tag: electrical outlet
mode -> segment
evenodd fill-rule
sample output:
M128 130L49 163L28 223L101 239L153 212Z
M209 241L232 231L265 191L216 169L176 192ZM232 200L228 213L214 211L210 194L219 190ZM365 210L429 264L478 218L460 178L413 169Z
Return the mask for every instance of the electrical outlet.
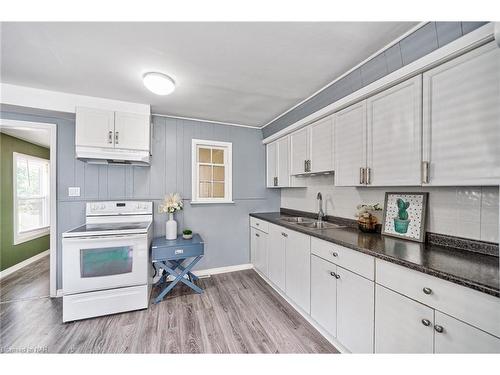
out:
M68 196L71 197L79 197L80 195L80 187L68 187Z

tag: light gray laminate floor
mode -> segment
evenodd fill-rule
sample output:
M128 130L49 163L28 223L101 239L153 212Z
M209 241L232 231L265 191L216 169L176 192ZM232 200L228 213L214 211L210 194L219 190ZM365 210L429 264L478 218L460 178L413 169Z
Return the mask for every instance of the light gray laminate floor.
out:
M156 305L152 304L148 309L62 324L62 300L45 297L12 301L18 293L23 296L38 294L33 292L46 284L48 292L48 271L39 274L40 280L27 276L22 271L18 276L1 281L2 293L10 302L0 302L0 348L3 352L28 348L39 348L47 352L112 353L128 352L133 353L334 353L338 351L252 270L222 274L199 280L199 285L206 291L201 295L194 294L188 287L176 287L166 300ZM31 282L34 289L28 287ZM153 290L153 297L158 290Z

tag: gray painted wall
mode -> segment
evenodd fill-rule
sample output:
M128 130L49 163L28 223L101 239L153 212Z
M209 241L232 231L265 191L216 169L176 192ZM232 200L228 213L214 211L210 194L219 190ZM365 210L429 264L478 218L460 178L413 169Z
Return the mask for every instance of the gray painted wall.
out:
M268 137L338 100L416 60L487 23L488 22L430 22L362 65L346 76L276 120L261 130L264 138Z
M86 201L133 199L155 201L154 236L164 235L167 216L156 213L157 205L166 193L177 191L185 198L185 211L176 215L180 229L186 226L201 234L206 242L205 256L196 268L203 269L249 263L249 251L248 214L252 212L280 210L280 192L275 189L265 189L265 148L261 141L260 130L159 117L153 117L152 167L116 166L103 166L88 164L75 159L74 148L75 115L3 105L0 114L1 118L57 124L57 164L58 256L58 265L61 264L61 233L82 224L84 220ZM233 204L201 205L191 206L189 202L191 195L191 138L233 142ZM67 189L78 185L81 189L81 197L68 197ZM58 269L58 288L61 288L61 273Z

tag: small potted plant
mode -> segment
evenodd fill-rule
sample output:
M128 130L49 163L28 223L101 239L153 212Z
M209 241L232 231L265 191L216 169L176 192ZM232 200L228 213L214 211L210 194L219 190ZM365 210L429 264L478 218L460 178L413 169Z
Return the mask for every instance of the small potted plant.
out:
M361 204L360 203L357 207L358 212L354 215L358 218L358 227L361 231L366 232L376 232L376 227L378 223L378 220L374 213L377 211L382 211L382 208L379 203L373 205Z
M402 234L407 233L410 221L409 216L407 210L411 202L405 202L402 198L398 198L396 202L398 209L398 216L394 218L394 230L398 233Z
M190 229L186 229L184 230L183 231L183 238L187 240L190 239L192 239L193 235L193 233Z

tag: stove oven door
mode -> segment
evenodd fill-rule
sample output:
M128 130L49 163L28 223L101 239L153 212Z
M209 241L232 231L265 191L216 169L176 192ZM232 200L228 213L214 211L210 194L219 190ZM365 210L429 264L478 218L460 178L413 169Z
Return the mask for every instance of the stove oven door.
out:
M65 295L83 292L147 284L148 264L148 243L146 234L139 235L107 236L101 236L78 238L63 238L63 257L62 261L63 289Z

